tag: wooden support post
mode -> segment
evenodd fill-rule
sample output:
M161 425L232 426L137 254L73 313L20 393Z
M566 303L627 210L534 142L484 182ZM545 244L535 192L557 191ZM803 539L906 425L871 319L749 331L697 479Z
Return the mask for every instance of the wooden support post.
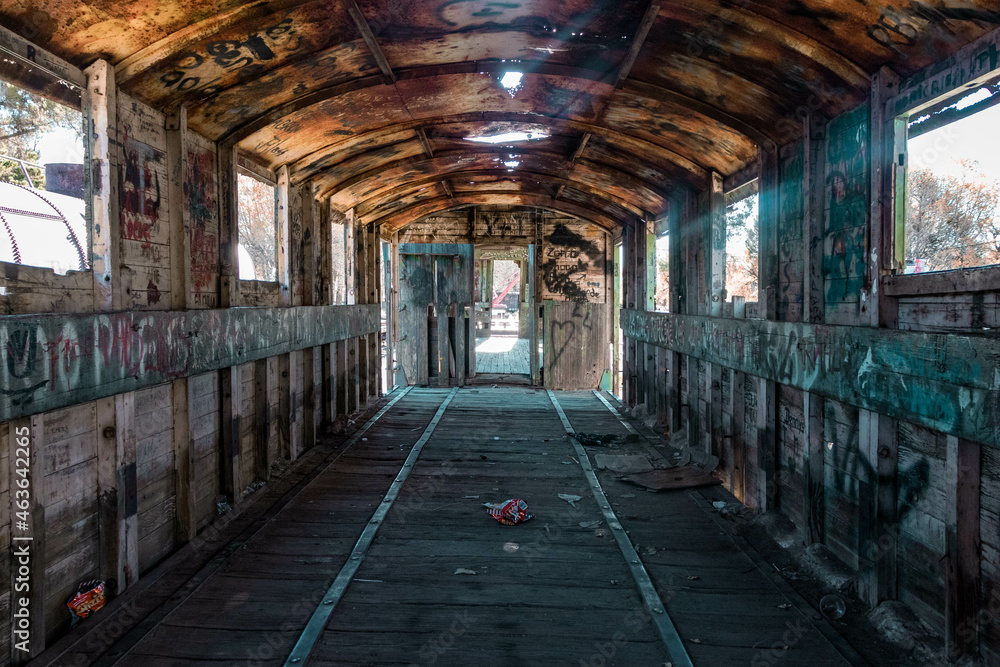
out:
M624 307L628 309L636 309L636 282L635 239L636 229L635 225L627 225L623 228L622 237L623 242L622 251L622 286ZM636 367L637 345L633 339L625 337L623 343L623 397L626 405L633 406L637 404L636 380Z
M175 471L174 480L176 509L175 516L175 542L185 544L196 536L197 530L195 453L191 433L188 378L179 378L171 382L172 434ZM190 224L188 207L178 205L169 208L170 236L170 296L171 308L176 311L190 309L191 263ZM186 108L182 106L166 116L167 162L169 179L168 186L168 201L183 202L187 170L187 125Z
M288 432L287 443L280 451L281 456L290 460L296 459L302 451L302 433L306 427L304 422L300 430L298 426L302 414L302 405L305 388L303 384L304 362L304 350L296 350L289 354L287 383L288 387L288 399L289 403L288 418L289 428Z
M116 580L116 587L120 592L139 579L138 542L136 447L136 436L134 418L134 392L127 392L97 401L98 451L99 485L101 489L99 499L99 528L101 545L108 550L102 552L102 573Z
M278 214L276 222L277 252L277 279L281 287L281 305L286 306L292 305L293 244L291 220L292 214L290 207L290 181L288 165L282 165L277 171Z
M803 203L804 207L803 228L803 320L810 323L821 324L825 318L825 305L823 267L826 154L826 120L822 116L810 115L804 125ZM803 395L804 422L804 474L805 478L804 511L807 542L823 543L825 534L825 454L823 398L807 391Z
M219 304L222 309L239 306L238 251L239 242L238 223L238 186L237 149L235 145L219 144L218 150L219 213L220 217L220 242L219 246L220 280Z
M83 104L90 116L91 130L87 135L91 142L91 169L87 170L87 176L91 181L92 205L89 209L89 228L92 232L91 252L94 281L94 304L97 311L122 311L127 303L121 287L121 225L119 180L118 176L121 163L121 146L118 135L117 110L117 90L114 67L106 61L98 60L85 70L87 81Z
M777 320L777 293L779 286L778 255L779 194L778 185L778 154L775 148L760 149L759 206L758 226L759 232L759 307L761 316L768 320ZM760 379L758 393L757 427L758 431L758 473L759 508L762 513L777 508L779 486L776 474L778 432L777 425L778 399L776 382Z
M347 360L346 391L348 400L346 414L351 414L355 412L360 408L359 397L359 360L358 356L359 338L353 337L348 340Z
M317 420L316 402L318 397L316 389L317 381L316 370L319 360L319 351L323 348L309 347L301 351L302 359L302 375L301 379L303 390L303 400L302 404L303 426L302 439L298 447L292 449L291 456L292 460L296 459L304 452L312 448L316 441ZM322 382L320 378L320 395L322 392Z
M7 448L10 454L10 545L11 566L9 574L11 647L11 665L25 665L45 649L46 625L45 601L47 597L46 576L46 558L44 426L44 415L40 415L10 421ZM18 633L19 620L25 612L30 625L23 635ZM30 588L25 593L24 584ZM115 500L113 495L106 502ZM19 604L26 599L27 605ZM99 510L107 509L102 505Z
M684 205L682 197L671 200L669 210L668 253L669 311L673 313L683 313L683 306L682 254L681 227ZM666 351L668 373L666 394L669 429L672 433L681 428L680 354L670 351Z
M964 656L976 656L980 626L980 549L979 542L981 446L977 443L948 435L947 439L946 484L948 495L946 506L947 514L945 525L946 560L945 579L946 593L945 616L945 640L949 660L954 661Z
M295 390L292 384L292 380L294 361L291 353L286 353L277 356L278 366L278 407L277 411L278 433L278 452L280 457L291 460L293 448L291 444L294 425L293 403Z
M319 348L322 352L322 421L327 425L331 424L337 415L336 389L337 385L336 366L336 343L328 343Z
M238 365L219 370L220 381L222 425L221 453L220 457L221 479L220 488L232 506L241 498L243 483L241 472L240 454L241 450L240 439L243 389Z
M254 394L253 398L254 412L254 469L255 481L267 481L271 462L269 454L270 419L268 400L268 370L267 358L254 361Z
M350 367L349 362L350 339L346 339L334 342L335 353L333 357L336 378L334 390L337 415L349 415L351 406L348 389L353 386L348 384Z
M370 253L370 264L369 268L370 280L370 298L369 303L376 304L382 302L381 271L381 240L374 225L370 225L368 230ZM370 375L369 384L371 395L376 398L382 395L382 356L381 331L377 331L369 335L369 347Z

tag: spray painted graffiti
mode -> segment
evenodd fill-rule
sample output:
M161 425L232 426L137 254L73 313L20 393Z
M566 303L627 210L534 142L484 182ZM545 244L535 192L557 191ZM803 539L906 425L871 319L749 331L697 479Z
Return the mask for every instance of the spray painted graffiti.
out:
M120 172L121 212L121 232L122 238L140 242L144 250L150 247L158 220L159 211L162 199L158 173L153 165L163 163L164 153L129 137L131 127L126 124L124 138L124 169Z
M587 238L563 224L557 224L551 234L545 239L544 260L541 265L543 288L543 298L562 301L604 303L605 251L603 245Z
M185 206L190 217L191 279L196 305L211 307L217 304L217 297L215 284L218 261L218 223L214 213L216 209L216 194L214 156L211 152L199 149L188 151L188 162L187 177L184 190L185 196Z
M887 332L864 327L828 326L757 320L732 320L626 310L621 311L621 327L627 337L780 383L786 384L853 405L977 441L1000 446L1000 426L993 419L1000 397L1000 369L989 360L1000 359L1000 343L992 339L895 331Z
M0 366L0 421L150 386L179 377L188 376L286 352L377 332L380 313L376 304L295 309L248 308L235 310L197 310L182 312L127 312L97 315L21 317L0 317L0 353L5 357Z

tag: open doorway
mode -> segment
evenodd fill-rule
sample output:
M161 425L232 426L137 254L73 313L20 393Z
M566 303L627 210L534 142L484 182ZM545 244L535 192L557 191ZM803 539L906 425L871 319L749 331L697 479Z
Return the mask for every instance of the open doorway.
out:
M530 377L530 312L528 306L528 290L526 248L511 248L504 251L482 249L477 264L477 290L476 375L504 376L498 379L520 379Z

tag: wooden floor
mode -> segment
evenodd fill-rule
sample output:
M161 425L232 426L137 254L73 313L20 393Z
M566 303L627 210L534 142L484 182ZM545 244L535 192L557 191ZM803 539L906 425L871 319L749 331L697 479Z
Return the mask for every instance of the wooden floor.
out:
M662 665L673 661L649 616L617 543L605 525L583 525L603 519L566 432L547 394L534 388L458 388L408 476L353 579L315 644L308 664L535 665ZM442 389L412 389L389 410L355 444L320 473L302 482L281 510L199 584L182 590L170 610L129 635L129 642L112 648L100 663L153 667L196 663L282 665L390 488L410 451L451 391ZM803 609L724 531L703 505L722 491L649 493L600 472L600 483L651 577L694 665L864 665L837 653L811 609ZM575 431L625 434L624 425L590 392L555 392ZM488 517L482 502L524 498L536 518L518 526L502 526ZM557 494L581 496L574 508Z
M476 374L498 374L502 375L519 374L528 375L530 371L529 352L529 340L505 336L493 336L489 338L476 338Z

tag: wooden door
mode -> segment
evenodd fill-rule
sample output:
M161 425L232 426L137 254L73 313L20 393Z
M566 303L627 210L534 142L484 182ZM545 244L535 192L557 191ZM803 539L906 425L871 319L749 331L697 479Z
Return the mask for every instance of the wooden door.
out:
M462 385L474 367L473 270L473 246L469 244L399 244L399 277L397 358L408 385L436 384L440 386Z

